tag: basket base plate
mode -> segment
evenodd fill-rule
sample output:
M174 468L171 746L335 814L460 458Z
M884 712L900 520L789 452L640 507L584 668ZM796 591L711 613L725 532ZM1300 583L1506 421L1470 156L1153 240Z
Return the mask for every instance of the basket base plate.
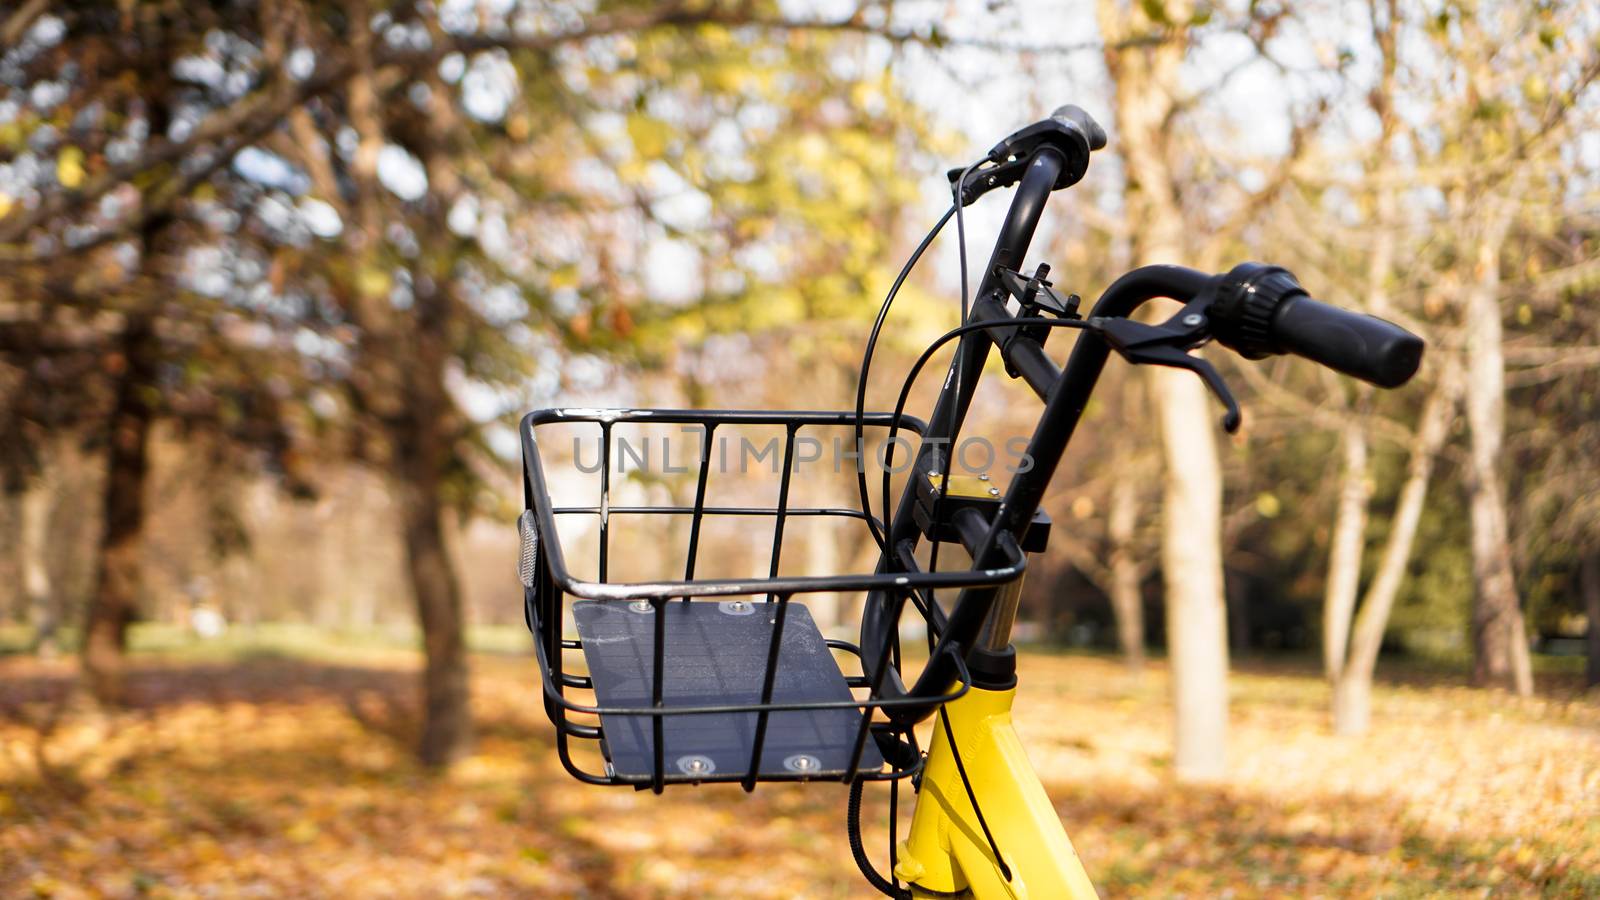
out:
M778 603L756 601L671 601L664 603L663 707L672 708L759 703ZM578 601L571 608L600 707L651 707L656 610L640 611L627 601ZM777 710L770 713L758 773L760 781L842 777L848 769L862 715L858 709ZM736 781L748 774L754 747L757 712L663 715L663 758L666 782ZM804 604L788 603L771 702L797 704L854 700L840 668ZM601 715L601 725L613 773L619 780L644 784L651 782L654 765L654 734L650 715ZM882 767L882 759L870 737L864 745L858 771L872 774Z

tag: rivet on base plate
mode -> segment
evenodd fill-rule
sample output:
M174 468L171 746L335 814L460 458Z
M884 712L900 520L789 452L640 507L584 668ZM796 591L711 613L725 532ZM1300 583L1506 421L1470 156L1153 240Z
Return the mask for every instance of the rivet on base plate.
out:
M710 774L715 771L715 764L710 758L702 755L687 755L680 758L675 762L680 771L688 775L697 776Z
M813 773L820 770L820 762L816 757L805 754L798 754L787 757L784 761L784 765L788 770L799 773Z

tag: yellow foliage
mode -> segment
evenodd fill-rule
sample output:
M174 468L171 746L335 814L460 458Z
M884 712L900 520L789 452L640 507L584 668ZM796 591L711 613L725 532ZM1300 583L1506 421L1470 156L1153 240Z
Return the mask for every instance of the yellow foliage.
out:
M579 274L575 266L567 265L552 270L548 276L548 284L551 289L556 290L576 287L580 284Z
M74 145L63 147L58 156L56 170L57 180L64 187L70 189L77 189L82 184L86 176L86 171L84 165L85 155L82 149Z
M372 297L380 297L388 294L392 285L392 279L390 273L384 268L373 265L367 265L360 268L357 274L356 283L356 288L363 296Z
M637 156L644 159L654 159L663 155L673 137L673 129L663 121L642 113L634 113L627 118L627 131L632 142Z

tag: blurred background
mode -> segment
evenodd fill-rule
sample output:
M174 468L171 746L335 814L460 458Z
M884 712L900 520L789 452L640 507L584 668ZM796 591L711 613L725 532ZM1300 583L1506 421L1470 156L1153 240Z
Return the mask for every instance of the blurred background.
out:
M851 408L867 329L902 262L950 202L945 172L1064 102L1085 106L1111 135L1082 184L1056 197L1028 258L1088 301L1128 267L1166 261L1218 272L1250 259L1287 265L1318 298L1401 322L1430 344L1421 374L1402 391L1378 392L1296 360L1249 361L1207 350L1245 406L1245 428L1228 437L1195 379L1112 366L1044 505L1057 525L1026 586L1019 725L1094 879L1110 894L1600 893L1600 504L1600 9L1562 2L1147 0L817 2L543 0L20 2L0 7L0 893L48 896L225 893L860 896L835 786L670 792L663 800L578 785L555 764L515 579L519 414L545 405ZM952 226L900 293L866 386L868 408L888 408L921 348L958 321L962 271ZM1002 441L1031 431L1036 401L994 369L967 430ZM805 534L803 559L816 572L871 568L860 539ZM980 272L1007 201L998 194L967 210L968 263ZM693 496L693 475L618 474L638 495ZM751 538L727 534L716 555L741 566ZM822 624L851 635L856 614L846 597ZM911 399L922 413L940 379L925 377ZM635 565L661 563L644 535Z

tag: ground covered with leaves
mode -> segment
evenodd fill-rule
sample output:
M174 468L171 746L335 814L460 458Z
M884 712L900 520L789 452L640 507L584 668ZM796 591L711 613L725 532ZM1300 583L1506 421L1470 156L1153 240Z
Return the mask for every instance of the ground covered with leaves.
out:
M139 657L132 678L132 708L107 715L72 703L72 666L20 658L0 659L0 896L358 896L827 897L868 896L851 861L843 829L844 789L837 785L687 788L656 795L580 785L560 769L527 658L489 654L475 659L480 752L442 777L417 769L405 750L414 726L414 656L370 649L331 658L232 653ZM1326 687L1305 668L1247 667L1235 676L1230 780L1215 787L1179 786L1170 776L1165 672L1158 666L1136 681L1110 660L1033 653L1023 655L1018 725L1092 876L1107 895L1269 896L1600 895L1600 701L1559 678L1544 679L1541 696L1527 701L1467 689L1454 678L1413 674L1392 678L1378 691L1373 732L1364 738L1332 737L1325 728ZM867 814L879 845L887 808L880 790Z

